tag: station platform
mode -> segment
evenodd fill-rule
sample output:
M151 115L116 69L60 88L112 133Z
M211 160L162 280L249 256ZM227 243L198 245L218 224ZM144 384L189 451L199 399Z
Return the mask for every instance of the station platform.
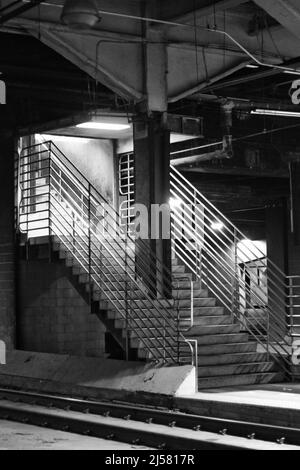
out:
M298 383L261 384L248 386L238 386L233 388L213 389L197 393L192 396L180 397L175 398L176 406L180 409L187 412L207 416L212 416L236 420L252 421L257 423L300 428L300 382Z
M195 375L192 366L171 367L135 362L129 362L100 358L92 358L20 351L12 351L8 353L7 365L0 365L0 387L33 392L99 400L134 403L154 407L161 407L197 415L296 428L300 428L300 383L261 384L248 386L237 386L233 388L221 388L195 392Z

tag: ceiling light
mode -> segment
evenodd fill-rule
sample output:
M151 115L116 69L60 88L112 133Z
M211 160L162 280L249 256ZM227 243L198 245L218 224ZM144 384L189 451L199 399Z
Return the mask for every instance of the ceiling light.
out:
M181 207L183 203L183 201L179 198L177 198L171 197L169 201L169 204L172 210L174 210Z
M300 112L284 111L268 109L257 109L251 111L251 114L258 115L265 115L283 117L295 117L299 118L300 116Z
M65 24L73 28L79 29L90 28L94 27L101 19L99 16L98 11L97 4L95 0L66 0L62 13L61 17L61 21Z
M246 66L247 68L251 68L256 69L260 67L257 65L251 64L247 64Z
M113 123L109 122L99 122L91 121L89 122L82 123L75 126L78 128L95 130L116 131L120 131L127 130L131 128L130 124Z
M211 229L215 231L220 231L224 229L222 228L226 227L223 225L225 224L219 221L218 221L211 223Z
M287 74L295 75L300 76L300 71L296 71L284 70L284 73Z

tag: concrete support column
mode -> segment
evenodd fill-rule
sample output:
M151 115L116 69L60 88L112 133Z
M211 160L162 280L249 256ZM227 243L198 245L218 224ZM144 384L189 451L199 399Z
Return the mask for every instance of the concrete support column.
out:
M149 277L157 283L157 290L159 294L169 295L170 283L170 278L162 273L162 264L169 270L171 270L171 244L170 235L167 239L163 239L166 234L162 233L162 223L160 227L158 239L151 238L151 226L153 235L154 221L151 217L151 210L153 216L153 205L169 205L170 193L170 179L169 175L170 155L170 132L164 128L160 114L156 117L149 118L145 115L135 123L134 130L135 174L135 196L136 204L144 205L147 209L148 217L147 239L137 243L137 266L138 272L149 286ZM154 255L158 260L157 264L153 256L151 257L150 251L151 249ZM155 290L152 285L152 291L155 295Z
M14 215L14 139L11 137L0 136L0 340L5 341L8 349L14 348L16 344L16 325L15 302L16 298L15 293L15 238Z
M286 315L284 308L287 293L284 288L285 280L285 274L287 274L287 264L288 260L287 245L287 226L286 205L284 201L266 210L266 230L267 252L268 259L276 265L281 270L276 272L272 266L268 266L268 303L271 311L279 317L281 321L285 321ZM272 330L272 321L270 324L271 332L280 334L278 335L284 337L287 332L287 329L275 327Z

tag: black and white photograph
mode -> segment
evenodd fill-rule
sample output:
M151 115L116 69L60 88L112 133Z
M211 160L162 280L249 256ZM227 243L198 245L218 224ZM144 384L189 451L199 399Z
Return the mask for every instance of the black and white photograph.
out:
M200 467L207 451L300 451L300 0L0 0L0 451L99 451L98 464L104 467L159 468L174 466Z

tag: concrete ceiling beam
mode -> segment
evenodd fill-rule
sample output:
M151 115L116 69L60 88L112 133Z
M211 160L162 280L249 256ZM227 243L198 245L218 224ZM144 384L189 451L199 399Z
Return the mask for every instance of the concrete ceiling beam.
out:
M283 27L293 34L298 38L300 38L300 4L299 0L254 0L256 4L264 10L271 16L277 20Z
M210 16L227 9L236 7L242 4L247 2L249 0L221 0L213 2L210 0L206 0L201 2L201 6L197 8L179 15L168 17L170 18L164 18L169 21L174 22L179 22L186 23L194 20L196 15L197 18Z
M172 103L188 97L196 93L225 78L244 68L249 62L250 61L246 62L244 61L234 67L231 67L223 72L213 77L212 77L208 80L206 80L197 85L192 88L185 90L178 94L169 98L169 102Z

